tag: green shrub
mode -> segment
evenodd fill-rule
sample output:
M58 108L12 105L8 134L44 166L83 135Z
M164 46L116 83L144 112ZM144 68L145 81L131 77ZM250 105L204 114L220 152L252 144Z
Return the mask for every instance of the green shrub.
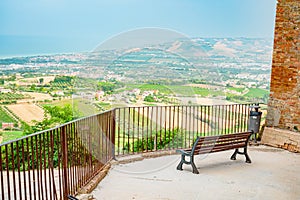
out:
M180 129L177 128L173 130L160 130L157 132L153 132L151 136L146 137L148 138L136 139L132 142L128 143L124 146L123 150L128 151L138 152L142 152L148 150L148 151L165 149L167 148L182 147L184 144L183 140L183 135L182 130L180 133Z

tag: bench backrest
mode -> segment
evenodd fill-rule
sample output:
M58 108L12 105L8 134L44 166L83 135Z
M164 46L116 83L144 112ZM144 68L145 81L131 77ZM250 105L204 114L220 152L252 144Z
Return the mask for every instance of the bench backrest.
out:
M249 139L250 137L253 133L253 131L248 131L250 132L244 132L225 135L211 136L197 137L197 138L192 148L191 153L194 154L200 154L216 152L232 149L246 147Z

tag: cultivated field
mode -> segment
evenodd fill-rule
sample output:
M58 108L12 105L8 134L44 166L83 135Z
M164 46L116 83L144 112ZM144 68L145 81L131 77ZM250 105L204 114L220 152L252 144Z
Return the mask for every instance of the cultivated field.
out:
M32 124L32 120L41 121L43 120L44 116L44 110L40 107L34 104L30 104L24 103L25 104L21 104L9 105L7 106L9 110L11 110L14 114L27 123Z
M18 103L20 103L32 101L39 101L50 100L54 99L50 96L52 95L42 93L34 92L22 92L23 95L27 95L32 97L32 99L19 100Z
M204 84L187 84L184 86L193 87L203 88L210 89L222 89L225 87L221 86L219 86Z
M44 76L42 77L26 78L24 78L17 81L18 85L22 85L22 86L26 85L30 85L34 83L34 84L38 84L40 79L44 79L43 80L42 84L48 84L52 81L54 81L55 77L56 76Z

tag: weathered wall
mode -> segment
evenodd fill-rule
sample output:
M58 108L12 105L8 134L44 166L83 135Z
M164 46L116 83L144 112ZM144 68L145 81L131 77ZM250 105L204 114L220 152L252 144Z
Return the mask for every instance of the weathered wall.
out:
M276 17L274 41L272 67L270 94L270 98L268 104L268 112L266 122L266 126L263 133L262 139L262 143L290 150L296 152L300 152L300 75L300 0L278 0L276 12Z
M286 149L293 152L300 152L300 143L299 145L300 139L300 134L297 132L293 132L288 130L273 128L269 127L265 127L264 131L264 135L261 142L266 145L268 145L281 148Z
M299 77L300 61L300 0L278 0L276 14L276 18L273 53L272 70L271 78L270 95L269 104L268 102L267 126L295 131L300 130L300 81Z

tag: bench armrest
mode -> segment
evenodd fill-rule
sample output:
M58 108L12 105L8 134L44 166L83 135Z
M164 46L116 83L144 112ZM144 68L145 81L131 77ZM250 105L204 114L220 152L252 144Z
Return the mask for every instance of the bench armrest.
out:
M183 150L179 149L178 150L177 148L176 153L179 153L186 156L190 156L191 154L191 152L187 152Z

